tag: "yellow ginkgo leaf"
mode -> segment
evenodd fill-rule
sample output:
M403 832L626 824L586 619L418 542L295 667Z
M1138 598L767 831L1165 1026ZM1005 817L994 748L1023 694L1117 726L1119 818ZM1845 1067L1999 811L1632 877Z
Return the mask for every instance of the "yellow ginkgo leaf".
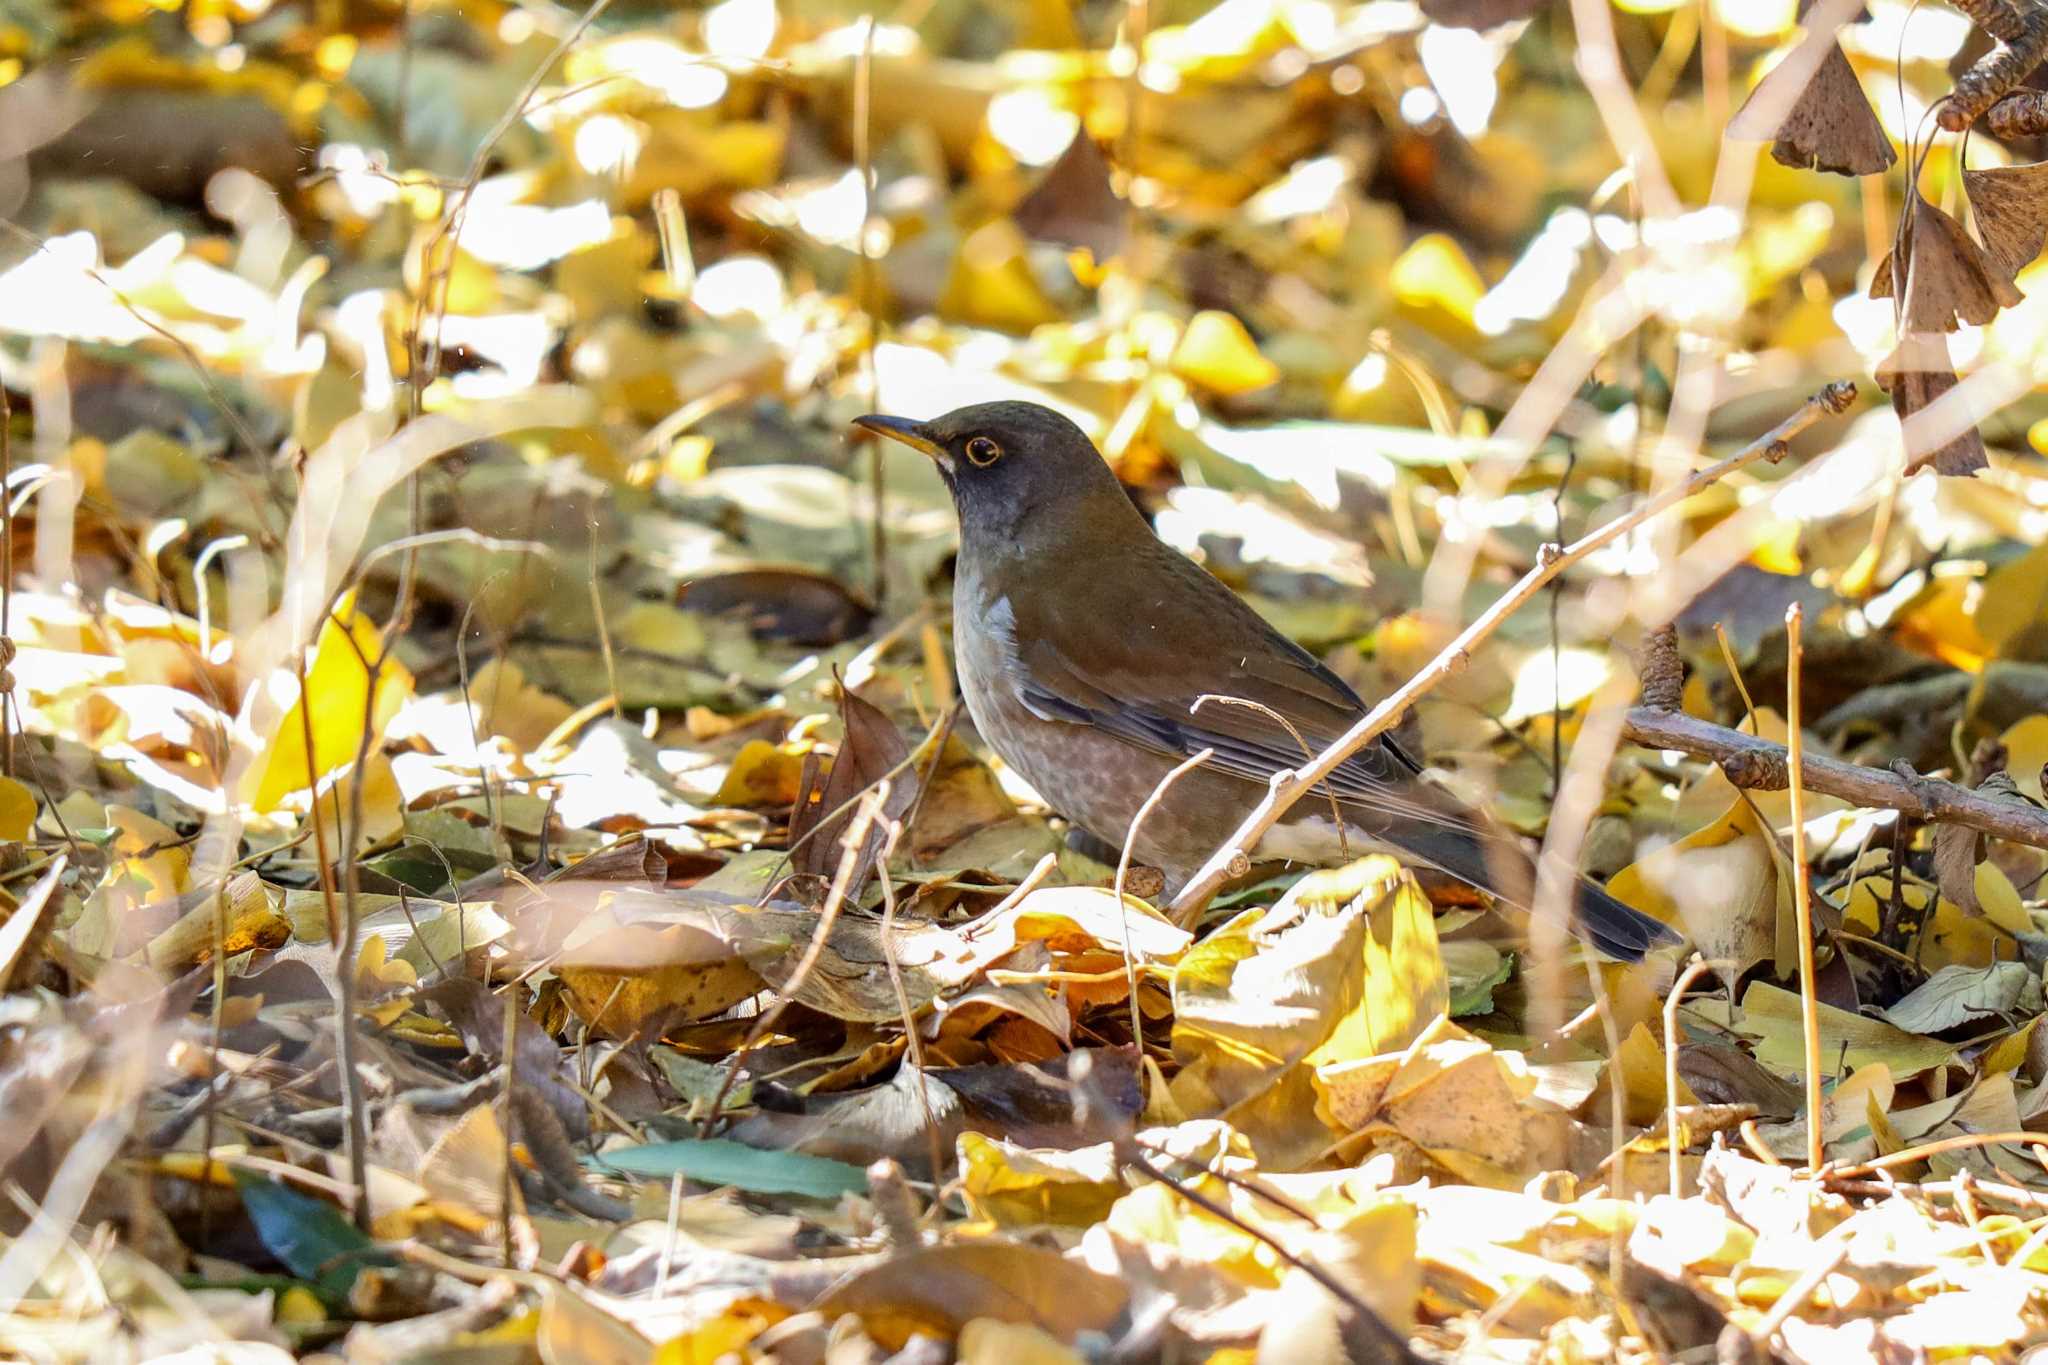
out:
M1479 301L1487 291L1484 282L1456 240L1442 233L1429 233L1418 238L1395 260L1388 280L1400 304L1420 310L1440 309L1464 325L1470 326Z
M1722 816L1676 843L1657 849L1612 877L1608 889L1616 898L1664 922L1682 926L1707 957L1731 959L1746 966L1773 955L1781 900L1785 899L1768 834L1761 830L1749 805L1737 799Z
M955 257L936 306L941 317L981 326L1021 333L1038 326L1059 321L1060 315L1039 286L1025 254L1027 245L1020 231L1006 219L987 224L966 238Z
M1241 321L1232 314L1207 309L1192 316L1173 351L1168 365L1173 373L1193 384L1223 395L1235 395L1254 391L1276 382L1281 374L1274 362L1262 354Z
M2044 767L2048 767L2048 715L2037 714L2025 717L2007 729L1999 738L2007 754L2007 771L2020 791L2033 799L2043 800L2042 778Z
M259 811L277 810L287 795L310 788L319 779L356 759L368 727L372 744L412 690L412 677L396 660L385 660L372 698L369 664L382 650L376 624L355 612L352 595L343 598L323 625L305 674L305 690L271 731L263 760L253 768L254 784L249 799ZM312 740L310 756L307 743L308 717Z
M38 807L34 794L25 784L11 777L0 777L0 840L17 842L28 838L36 817Z

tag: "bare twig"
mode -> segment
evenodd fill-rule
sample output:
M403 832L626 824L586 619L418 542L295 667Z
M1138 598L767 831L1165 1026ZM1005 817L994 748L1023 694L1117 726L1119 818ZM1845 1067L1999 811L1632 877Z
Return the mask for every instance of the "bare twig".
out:
M854 154L862 188L862 208L857 269L859 306L867 318L862 362L869 409L879 408L879 386L875 355L879 320L874 313L878 292L872 247L876 183L872 144L872 83L876 20L872 14L866 16L861 49L854 60L853 121ZM887 549L885 513L885 469L882 442L871 440L869 444L869 478L872 501L870 528L871 582L875 603L887 601Z
M1831 1180L1851 1178L1914 1163L1947 1152L1997 1145L2022 1144L2048 1149L2048 1134L2024 1131L1960 1134L1921 1144L1838 1169L1821 1168L1819 1174Z
M1145 821L1172 785L1186 773L1208 761L1214 754L1213 748L1205 748L1177 765L1162 778L1137 811L1128 830L1115 873L1113 888L1120 914L1121 945L1129 994L1130 1018L1134 1045L1141 1056L1143 1051L1142 1021L1138 998L1138 985L1129 929L1128 905L1125 899L1126 879L1137 837Z
M1883 1197L1906 1193L1930 1199L1960 1197L1959 1181L1928 1181L1905 1185L1886 1179L1839 1178L1824 1171L1822 1176L1829 1190L1844 1194L1868 1197ZM1999 1200L2017 1208L2037 1213L2048 1213L2048 1194L2012 1185L1973 1180L1969 1188L1974 1194ZM2025 1264L2014 1257L2007 1260L2011 1264Z
M1359 1330L1370 1337L1377 1353L1370 1358L1405 1362L1419 1359L1400 1335L1358 1294L1319 1266L1289 1250L1274 1234L1237 1216L1232 1210L1190 1185L1179 1182L1151 1162L1134 1140L1116 1143L1118 1159L1165 1186L1198 1209L1267 1245L1281 1260L1309 1277L1355 1314Z
M1802 674L1802 607L1795 601L1784 617L1788 636L1787 712L1795 911L1797 929L1807 1117L1807 1149L1809 1169L1818 1169L1824 1160L1823 1107L1820 1042L1810 886L1804 816L1801 680Z
M1811 1250L1809 1264L1800 1275L1778 1298L1750 1334L1750 1339L1767 1355L1769 1341L1792 1315L1807 1303L1815 1291L1847 1256L1849 1248L1848 1239L1838 1227Z
M852 877L871 828L887 803L892 783L885 777L867 791L855 810L842 841L843 851L809 945L785 985L779 989L775 1003L757 1016L741 1046L735 1050L707 1112L699 1126L700 1134L708 1134L736 1080L743 1058L770 1029L804 985L820 959L851 888Z
M1802 782L1806 791L1838 797L1861 807L1895 810L1921 820L1960 824L2002 838L2048 849L2048 813L2018 801L2002 800L1941 779L1921 775L1898 763L1889 772L1814 753L1803 756ZM1717 762L1735 786L1761 790L1782 789L1789 781L1787 749L1782 745L1681 713L1638 707L1630 709L1624 723L1625 737L1644 747L1680 751Z
M1678 1100L1678 1043L1677 1012L1684 995L1698 976L1709 970L1725 971L1739 968L1741 964L1731 959L1701 959L1696 957L1680 974L1664 1001L1663 1018L1670 1185L1668 1192L1675 1197L1683 1197L1682 1179L1680 1106Z
M0 637L9 665L13 657L11 615L14 566L14 521L11 496L12 463L11 432L12 411L4 380L0 380L0 519L0 571ZM15 776L15 761L11 708L0 704L0 772L9 777ZM11 682L5 690L11 694ZM0 672L7 666L0 664Z
M2034 90L2019 90L2004 97L1988 111L1984 121L1994 137L2008 141L2048 132L2048 91Z
M931 1179L936 1182L943 1178L944 1154L934 1111L931 1103L925 1056L894 943L897 906L890 866L905 828L905 821L885 821L886 837L877 863L884 904L880 932L880 945L905 1032L907 1062L915 1069L920 1100L930 1152Z
M1544 586L1570 565L1731 473L1761 459L1782 459L1791 439L1824 416L1844 411L1856 393L1854 384L1839 380L1807 400L1800 409L1763 437L1562 549L1550 544L1539 551L1537 564L1452 641L1433 661L1367 713L1311 763L1297 771L1275 772L1267 795L1181 891L1171 907L1171 916L1182 926L1190 925L1227 877L1232 864L1245 857L1295 802L1332 774L1348 757L1393 726L1414 702L1468 663L1471 651Z

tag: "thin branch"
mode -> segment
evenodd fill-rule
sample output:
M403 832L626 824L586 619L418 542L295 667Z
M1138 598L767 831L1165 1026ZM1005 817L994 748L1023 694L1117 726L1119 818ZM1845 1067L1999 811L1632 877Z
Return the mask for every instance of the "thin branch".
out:
M2048 1149L2048 1135L2025 1131L2004 1132L1959 1134L1917 1145L1863 1162L1835 1169L1822 1167L1817 1174L1830 1181L1853 1178L1904 1165L1909 1165L1947 1152L2018 1143Z
M728 1063L719 1087L699 1125L699 1135L707 1135L718 1119L744 1059L797 996L819 961L846 899L851 892L854 873L871 827L886 806L892 785L886 777L867 790L857 806L842 841L843 851L809 944L787 981L777 990L775 1002L756 1016L746 1037Z
M1471 652L1555 576L1586 556L1735 471L1762 459L1779 460L1788 452L1789 441L1824 416L1844 412L1856 394L1855 384L1840 380L1826 387L1770 432L1733 455L1701 471L1562 549L1552 543L1540 549L1536 565L1453 640L1432 662L1368 712L1310 764L1299 770L1275 772L1267 795L1182 890L1171 906L1171 917L1184 927L1191 924L1228 876L1231 866L1246 856L1296 801L1330 776L1348 757L1391 728L1418 699L1468 664Z
M1125 897L1125 888L1136 840L1146 820L1177 779L1214 757L1214 748L1204 748L1177 765L1162 778L1138 810L1130 825L1115 872L1113 888L1119 909L1122 940L1121 946L1129 995L1130 1019L1134 1047L1142 1058L1144 1043L1138 984L1129 928L1129 907Z
M1837 797L1860 807L1895 810L1919 820L1959 824L2008 840L2048 849L2048 813L2023 802L1990 796L1945 780L1918 774L1901 762L1888 771L1816 754L1803 755L1802 785L1806 791ZM1783 745L1685 714L1638 706L1627 712L1623 733L1636 745L1678 751L1715 761L1736 787L1754 790L1779 790L1788 786L1787 751Z
M1801 639L1803 614L1800 604L1794 601L1784 617L1788 636L1787 712L1789 746L1788 761L1793 852L1793 866L1804 1055L1808 1168L1817 1170L1824 1161L1824 1109L1809 866L1805 830L1801 687L1803 652Z
M930 1154L932 1181L943 1181L945 1167L943 1146L931 1101L925 1055L894 943L897 907L890 867L907 822L889 820L883 824L887 834L878 860L879 878L884 904L879 939L884 962L905 1031L907 1061L915 1069Z
M1116 1144L1118 1159L1161 1184L1198 1209L1265 1244L1282 1261L1305 1274L1354 1314L1357 1333L1371 1344L1375 1354L1368 1358L1404 1362L1420 1360L1405 1340L1362 1297L1323 1268L1291 1251L1276 1235L1237 1216L1232 1210L1190 1185L1178 1181L1154 1164L1132 1139ZM1361 1358L1359 1352L1348 1358Z
M1665 1049L1665 1088L1666 1092L1669 1160L1669 1194L1675 1197L1684 1196L1680 1110L1678 1097L1679 1075L1678 1066L1679 1046L1677 1012L1683 997L1698 976L1709 970L1725 972L1740 969L1740 963L1730 959L1704 959L1696 956L1681 973L1665 999L1662 1012Z

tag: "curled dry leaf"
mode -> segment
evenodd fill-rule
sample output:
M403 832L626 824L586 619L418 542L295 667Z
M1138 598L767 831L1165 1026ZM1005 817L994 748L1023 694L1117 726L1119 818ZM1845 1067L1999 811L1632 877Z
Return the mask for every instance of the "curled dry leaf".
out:
M886 837L880 822L903 818L916 798L920 773L903 765L911 750L892 719L850 689L841 687L839 701L844 735L836 758L820 783L807 771L791 818L792 870L828 881L835 875L844 852L841 843L861 800L887 777L891 783L888 800L868 834L854 866L845 894L856 897L879 855Z
M2011 93L2003 98L1988 111L1985 121L1992 135L2002 140L2009 141L2035 136L2048 131L2048 90L2023 90Z
M1962 225L1916 192L1903 230L1902 242L1879 264L1870 287L1871 298L1900 298L1906 332L1953 332L1960 322L1981 325L1990 322L2000 308L2019 303L2021 295L1991 256L1968 235Z

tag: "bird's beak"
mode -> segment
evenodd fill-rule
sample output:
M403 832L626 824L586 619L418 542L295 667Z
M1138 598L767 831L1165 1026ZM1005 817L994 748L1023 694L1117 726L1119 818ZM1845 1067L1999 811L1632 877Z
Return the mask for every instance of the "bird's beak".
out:
M950 473L954 462L941 445L930 436L924 424L913 420L877 414L869 414L854 419L854 424L867 430L909 446L933 459Z

